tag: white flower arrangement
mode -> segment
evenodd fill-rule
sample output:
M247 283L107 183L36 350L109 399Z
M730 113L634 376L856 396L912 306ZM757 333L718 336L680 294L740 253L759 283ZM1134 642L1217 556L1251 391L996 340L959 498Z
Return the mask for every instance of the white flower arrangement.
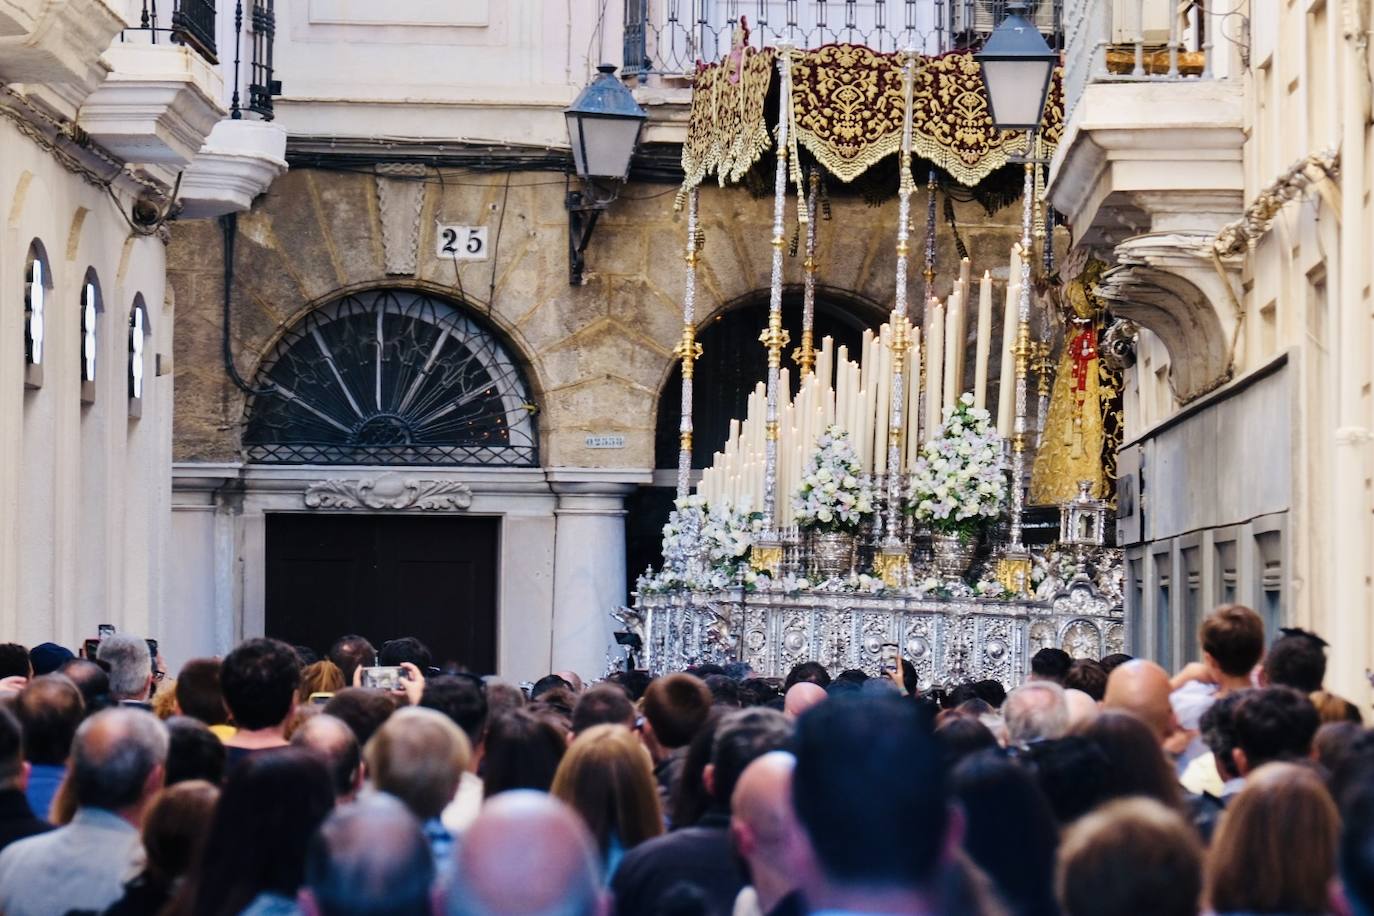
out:
M907 496L907 508L920 521L930 524L937 532L959 536L963 541L975 538L980 529L999 516L1007 497L1007 483L1004 472L1002 441L991 425L989 411L973 407L973 396L965 392L956 406L945 408L943 423L923 448L912 470L912 477Z
M792 500L793 519L802 529L829 532L853 532L874 510L872 483L863 473L848 433L839 427L831 425L817 440L816 447L804 471L801 483Z
M748 508L736 509L728 501L712 506L699 494L675 501L675 507L662 530L664 566L660 571L649 570L636 582L640 593L651 594L677 589L716 590L736 585L753 586L757 575L749 564L749 553L758 532L762 530L763 515Z

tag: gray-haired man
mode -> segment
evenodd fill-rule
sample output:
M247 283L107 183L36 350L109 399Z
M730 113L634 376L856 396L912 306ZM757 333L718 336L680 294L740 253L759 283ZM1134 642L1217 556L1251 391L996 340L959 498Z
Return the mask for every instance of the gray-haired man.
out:
M71 823L54 831L15 842L0 853L0 911L9 916L58 916L72 910L103 910L124 895L124 883L136 874L144 861L139 829L148 805L162 786L169 738L162 723L145 711L124 707L103 711L87 719L76 732L68 772L78 809Z

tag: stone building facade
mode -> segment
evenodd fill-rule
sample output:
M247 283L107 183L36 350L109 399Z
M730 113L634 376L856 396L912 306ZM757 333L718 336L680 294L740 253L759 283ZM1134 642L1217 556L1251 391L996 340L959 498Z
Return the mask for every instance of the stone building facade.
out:
M612 623L607 611L626 600L625 498L655 483L655 431L662 392L674 374L673 346L681 336L684 224L673 208L674 185L631 182L603 217L589 249L585 285L569 286L564 182L558 173L521 171L482 175L469 170L421 168L294 167L238 219L227 331L236 371L252 386L261 385L277 347L305 318L345 296L380 290L418 292L450 304L490 333L520 369L535 411L537 458L531 467L268 464L253 461L244 437L256 399L230 379L223 350L224 226L210 220L178 224L169 249L169 279L181 308L177 335L174 530L182 558L176 577L177 602L204 609L186 647L209 652L272 626L274 590L282 587L269 568L272 517L284 513L435 514L401 500L322 509L308 506L310 489L331 480L355 488L391 472L422 487L442 481L470 487L470 499L439 511L497 519L496 669L509 677L530 678L565 667L589 673L603 669ZM767 293L772 204L738 188L701 191L705 246L698 309L701 327ZM876 206L836 192L819 241L820 283L865 323L877 325L892 305L896 203ZM1020 211L989 215L972 203L957 206L960 231L974 264L1003 278ZM465 263L440 253L439 226L486 226L490 259ZM958 259L944 223L938 236L944 278ZM787 258L788 286L802 283L801 257Z

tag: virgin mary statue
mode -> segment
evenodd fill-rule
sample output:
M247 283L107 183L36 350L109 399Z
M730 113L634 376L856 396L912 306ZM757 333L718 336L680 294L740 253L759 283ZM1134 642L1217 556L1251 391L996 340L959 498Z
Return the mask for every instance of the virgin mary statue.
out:
M1107 265L1101 261L1081 256L1069 259L1057 280L1042 284L1040 292L1064 323L1063 347L1058 363L1041 439L1032 470L1030 502L1035 505L1059 505L1078 496L1080 482L1088 481L1094 498L1115 499L1116 450L1120 443L1121 373L1100 359L1099 350L1108 315L1105 305L1092 291Z

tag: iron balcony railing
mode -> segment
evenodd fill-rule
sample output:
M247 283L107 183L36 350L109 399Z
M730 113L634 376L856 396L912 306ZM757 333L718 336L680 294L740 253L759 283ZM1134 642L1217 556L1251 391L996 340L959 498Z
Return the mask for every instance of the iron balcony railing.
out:
M145 41L154 44L166 41L190 47L211 63L218 63L216 40L216 13L215 0L163 0L160 11L158 0L142 0L137 25L126 31L125 40L132 38L128 33L141 33Z
M1064 75L1065 119L1069 121L1088 84L1096 82L1124 82L1202 80L1227 76L1226 56L1217 52L1216 37L1219 33L1243 48L1245 35L1228 36L1223 25L1234 13L1214 11L1215 0L1194 0L1183 4L1172 0L1067 0L1064 15L1065 54ZM1244 29L1244 18L1237 20L1237 28Z
M841 42L865 45L885 53L910 48L929 54L978 45L1005 15L1007 0L625 0L623 74L644 78L651 74L683 75L691 72L698 61L713 62L725 57L747 27L749 44L756 47L786 42L803 49ZM1062 35L1063 0L1033 0L1029 4L1031 18L1056 48Z
M233 70L233 85L230 116L234 119L242 119L244 110L258 115L263 120L272 120L274 116L274 97L281 94L282 84L274 76L273 52L275 32L274 0L235 0L235 40ZM242 57L245 44L249 55L245 69Z

